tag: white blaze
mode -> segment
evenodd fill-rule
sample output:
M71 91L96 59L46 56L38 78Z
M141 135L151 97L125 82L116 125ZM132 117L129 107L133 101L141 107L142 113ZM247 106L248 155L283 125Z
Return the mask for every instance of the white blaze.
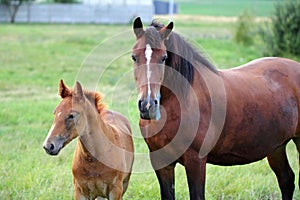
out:
M152 53L153 52L150 45L148 44L146 44L145 56L146 60L147 68L147 77L148 91L147 98L148 104L146 106L148 110L150 107L150 97L151 93L150 82L151 73L150 68L150 64Z
M44 142L44 146L45 146L54 129L56 124L55 122L51 127L46 138Z
M147 93L148 103L149 105L146 105L149 107L150 105L149 100L150 98L151 93L150 84L151 71L150 70L150 62L153 50L152 52L152 50L150 45L148 44L146 44L145 56L146 60L147 68L147 78L148 84L147 82L148 86L148 95Z

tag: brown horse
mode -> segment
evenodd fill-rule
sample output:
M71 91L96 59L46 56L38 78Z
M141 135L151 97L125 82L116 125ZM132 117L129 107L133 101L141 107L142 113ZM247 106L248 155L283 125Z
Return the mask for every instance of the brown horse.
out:
M159 182L162 199L174 199L174 168L177 162L185 167L191 199L205 199L205 185L206 163L210 163L224 166L246 164L260 160L266 157L270 166L277 178L283 199L292 200L294 187L294 175L288 162L286 152L286 144L292 139L300 152L299 102L300 98L300 64L291 60L280 58L264 58L253 61L240 67L227 70L218 70L186 41L176 33L172 32L173 26L172 21L166 26L154 21L148 28L144 29L140 18L136 18L133 25L136 41L132 53L132 58L134 62L134 74L138 92L138 106L140 113L140 129L150 151L150 158Z
M94 199L98 197L113 199L121 199L127 188L131 172L133 161L133 143L131 135L131 129L128 120L120 114L106 109L105 105L102 102L102 95L98 92L83 91L82 87L78 81L73 90L69 89L61 79L59 87L59 94L62 98L62 100L55 110L54 115L54 121L43 146L47 153L51 155L57 155L63 147L79 135L72 165L72 169L74 182L74 199Z

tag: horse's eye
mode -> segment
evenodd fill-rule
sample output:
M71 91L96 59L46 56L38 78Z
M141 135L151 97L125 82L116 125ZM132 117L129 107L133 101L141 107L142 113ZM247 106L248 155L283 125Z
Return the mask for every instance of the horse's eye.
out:
M165 62L167 58L167 54L165 54L162 58L161 62Z
M131 56L133 61L136 62L137 60L136 56L134 55Z
M69 114L67 118L69 120L73 120L77 117L79 113L75 112L73 112Z
M68 117L68 119L74 119L75 118L73 114L70 114Z

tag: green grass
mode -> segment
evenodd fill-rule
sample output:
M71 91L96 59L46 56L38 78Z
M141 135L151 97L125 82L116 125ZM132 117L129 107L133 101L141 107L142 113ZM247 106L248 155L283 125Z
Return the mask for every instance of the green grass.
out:
M187 0L189 1L182 0L178 0L176 3L178 2L179 12L181 14L197 15L220 16L238 16L242 11L246 9L250 10L257 16L262 16L266 17L271 15L274 9L273 4L279 1L277 0L221 0L200 0L202 1L194 0Z
M73 195L73 189L71 169L71 164L76 141L71 142L57 157L52 157L46 154L42 148L42 144L51 125L53 118L53 110L60 100L57 95L58 81L63 78L70 87L77 78L87 87L91 89L98 89L105 94L107 103L113 109L121 112L130 119L135 137L135 149L137 153L147 153L148 150L139 132L135 87L132 74L132 63L130 59L130 51L134 41L134 37L129 26L79 25L46 25L42 24L28 25L24 24L10 25L2 25L0 27L0 161L0 193L1 199L71 199ZM208 199L281 199L275 176L268 167L266 159L250 165L231 167L221 167L208 165L207 170L206 195ZM231 39L232 23L200 23L194 22L186 23L178 21L175 28L193 43L203 48L204 52L210 57L219 68L226 68L239 65L261 56L258 46L247 47L233 43ZM152 170L148 172L133 174L130 183L129 187L124 199L159 199L159 184ZM176 193L177 199L188 199L188 192L184 169L179 164L176 168ZM288 148L291 163L296 174L298 170L297 152L291 143ZM300 198L300 192L296 190L295 199ZM134 167L138 169L140 165L136 163Z

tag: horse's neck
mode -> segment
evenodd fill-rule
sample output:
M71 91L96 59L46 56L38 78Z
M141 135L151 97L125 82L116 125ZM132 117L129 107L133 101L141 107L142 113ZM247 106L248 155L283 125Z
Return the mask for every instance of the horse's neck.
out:
M81 148L81 152L83 156L92 156L97 158L98 156L101 157L105 152L109 151L111 147L110 143L110 139L108 135L106 134L109 130L108 131L109 127L105 124L105 122L100 116L97 111L92 111L88 113L87 118L87 123L86 128L83 134L79 137Z
M161 96L161 103L167 102L170 98L171 97L176 95L167 87L163 86L162 85L160 90Z
M105 166L114 169L118 169L121 171L128 170L124 164L127 161L120 162L124 157L124 150L118 146L116 137L117 137L115 130L111 124L110 120L105 119L111 117L106 115L110 115L106 112L99 117L99 114L87 116L88 121L88 125L86 131L79 138L78 143L76 148L75 159L82 161L83 166L86 166L86 164L97 163L97 167L101 163Z
M173 106L176 111L180 107L184 109L186 106L188 111L190 107L192 109L194 107L190 105L195 105L195 101L200 108L209 112L211 105L211 99L215 96L219 96L219 93L222 94L224 93L224 89L223 80L221 75L210 70L205 67L200 67L195 69L193 81L190 85L185 81L178 82L177 80L170 79L175 85L169 84L172 88L169 88L165 86L162 86L160 91L161 93L161 104L164 106ZM216 101L216 98L212 99Z

